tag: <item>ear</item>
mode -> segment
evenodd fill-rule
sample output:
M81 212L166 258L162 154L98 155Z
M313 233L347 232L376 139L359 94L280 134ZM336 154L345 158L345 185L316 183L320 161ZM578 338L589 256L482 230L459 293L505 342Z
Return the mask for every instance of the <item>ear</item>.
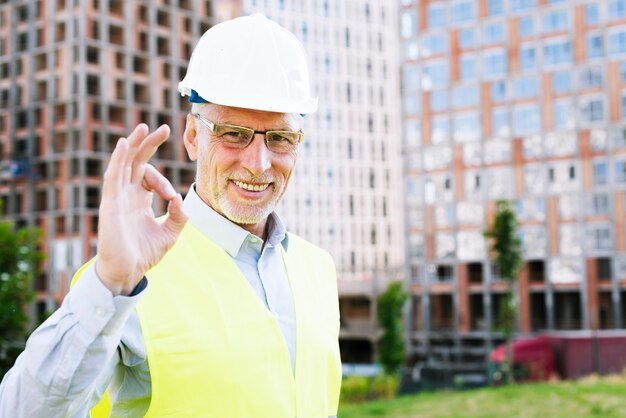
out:
M189 157L191 161L197 161L197 132L195 124L196 122L192 115L188 114L186 118L186 124L183 136L184 140L184 144L187 151Z

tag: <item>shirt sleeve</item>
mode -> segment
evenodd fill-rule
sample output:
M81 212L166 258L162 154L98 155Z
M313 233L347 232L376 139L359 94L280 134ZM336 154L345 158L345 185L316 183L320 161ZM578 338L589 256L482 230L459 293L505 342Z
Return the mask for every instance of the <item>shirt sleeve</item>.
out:
M116 353L124 326L142 295L147 283L145 277L130 296L113 296L96 275L94 262L82 272L81 277L65 298L60 308L35 330L28 340L24 352L20 354L13 368L5 375L0 387L0 417L30 418L60 416L86 416L90 408L99 400L107 386L118 360Z

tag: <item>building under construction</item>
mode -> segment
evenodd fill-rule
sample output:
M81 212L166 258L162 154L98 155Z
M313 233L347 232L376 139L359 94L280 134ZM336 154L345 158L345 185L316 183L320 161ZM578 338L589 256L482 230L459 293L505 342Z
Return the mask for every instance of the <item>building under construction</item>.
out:
M493 219L497 199L512 200L524 248L525 263L516 288L519 311L518 333L527 334L548 330L592 330L622 328L626 322L626 9L625 0L564 1L550 0L478 0L428 1L402 0L401 31L402 38L407 240L411 302L408 327L410 353L417 370L449 371L449 376L483 374L490 347L502 341L498 322L506 288L488 258L488 246L483 234Z
M39 226L44 232L45 272L36 280L37 298L32 317L42 318L59 305L77 268L95 255L102 176L111 152L119 138L143 121L153 129L166 122L171 128L171 137L158 151L152 162L183 195L194 180L195 165L189 161L181 140L189 104L177 94L177 84L184 76L191 51L203 32L219 21L259 10L291 30L303 42L309 54L314 93L320 96L319 112L304 119L306 138L301 147L298 164L279 212L290 230L331 251L338 267L342 315L342 349L347 362L373 362L378 331L371 303L388 280L402 278L404 255L401 187L401 130L397 36L398 4L384 1L233 1L165 0L153 1L81 0L0 1L0 195L5 216L21 225ZM154 212L163 213L165 205L157 201Z

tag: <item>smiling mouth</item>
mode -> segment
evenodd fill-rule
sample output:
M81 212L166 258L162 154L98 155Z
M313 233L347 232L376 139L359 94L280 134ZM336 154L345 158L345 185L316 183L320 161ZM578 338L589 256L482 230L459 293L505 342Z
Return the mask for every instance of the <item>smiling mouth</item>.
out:
M255 184L248 183L236 180L232 180L237 186L245 190L249 191L260 192L265 190L269 187L271 183Z

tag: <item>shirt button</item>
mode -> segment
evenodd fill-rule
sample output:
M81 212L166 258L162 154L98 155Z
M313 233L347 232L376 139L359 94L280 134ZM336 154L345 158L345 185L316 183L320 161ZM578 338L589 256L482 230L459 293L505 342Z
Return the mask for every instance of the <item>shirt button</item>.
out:
M250 240L251 243L256 244L258 241L259 240L255 237L251 237Z
M105 315L105 309L103 307L99 306L97 308L96 306L95 312L97 316L102 317Z

